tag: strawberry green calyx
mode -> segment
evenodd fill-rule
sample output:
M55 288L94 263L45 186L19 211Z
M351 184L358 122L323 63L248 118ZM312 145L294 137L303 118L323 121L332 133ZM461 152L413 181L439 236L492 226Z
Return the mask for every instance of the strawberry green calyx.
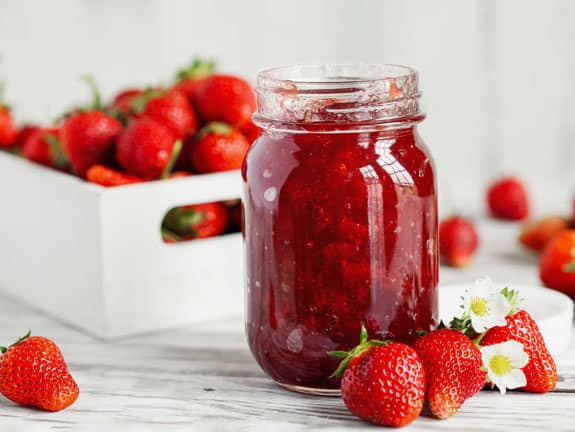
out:
M571 273L575 272L575 261L574 261L565 265L564 264L563 270L564 272Z
M182 140L176 140L173 146L171 155L169 160L161 175L161 179L165 179L168 178L172 171L181 152L182 148Z
M476 334L473 329L472 324L471 318L469 314L464 314L461 318L454 317L447 327L458 330L470 338Z
M341 363L331 376L332 377L342 377L350 362L356 357L374 347L387 345L391 342L387 340L368 340L368 333L366 328L362 324L360 338L360 343L350 351L331 351L327 353L332 357L342 359Z
M205 216L204 213L193 210L193 209L181 207L171 209L166 215L163 224L163 228L179 235L183 234L188 235L194 235L192 227L203 221Z
M184 239L170 230L166 229L167 228L162 228L161 231L162 237L173 242L179 242L184 240Z
M509 315L513 315L519 310L519 306L523 299L519 297L519 291L515 290L510 290L507 286L500 291L500 292L506 299L509 303L510 309Z
M138 96L134 97L130 104L131 110L133 113L140 114L145 110L146 106L149 101L158 97L164 96L167 92L153 88L147 88L144 93Z
M17 341L12 344L8 347L0 346L0 353L5 353L8 349L13 347L19 344L31 336L31 331L29 328L27 332L24 336L19 337Z
M202 79L207 77L214 73L216 68L216 62L213 60L194 59L193 61L187 68L179 70L176 75L176 80L179 81L186 79Z
M198 133L198 138L200 139L207 135L214 133L222 135L228 135L232 131L232 127L226 123L220 122L211 122L204 126Z

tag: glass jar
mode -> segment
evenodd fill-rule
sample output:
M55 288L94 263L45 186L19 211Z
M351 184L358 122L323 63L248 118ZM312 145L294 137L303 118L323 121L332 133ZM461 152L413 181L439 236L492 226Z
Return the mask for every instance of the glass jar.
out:
M352 349L359 341L360 327L365 324L371 337L409 341L421 330L429 331L438 325L437 295L438 259L436 183L432 158L416 130L424 116L419 112L418 74L411 68L389 65L321 65L278 68L261 72L257 78L258 108L253 120L263 131L250 150L243 165L247 294L246 329L250 348L261 368L279 384L292 390L316 394L338 394L339 380L331 376L340 361L329 356L328 351Z

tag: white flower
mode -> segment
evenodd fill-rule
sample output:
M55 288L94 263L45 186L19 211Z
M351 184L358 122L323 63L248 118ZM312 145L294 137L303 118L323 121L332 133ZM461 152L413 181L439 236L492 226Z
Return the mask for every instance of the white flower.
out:
M499 388L501 394L505 394L506 389L513 389L522 387L526 385L526 378L524 373L521 369L526 366L529 360L529 356L524 350L522 344L514 340L510 340L505 342L488 346L481 347L482 362L487 371L488 377L491 382Z
M463 299L464 315L466 314L470 317L473 330L478 333L482 333L491 328L497 326L506 326L506 317L510 311L510 305L504 295L495 288L492 281L489 277L485 277L476 281L473 287L466 291Z

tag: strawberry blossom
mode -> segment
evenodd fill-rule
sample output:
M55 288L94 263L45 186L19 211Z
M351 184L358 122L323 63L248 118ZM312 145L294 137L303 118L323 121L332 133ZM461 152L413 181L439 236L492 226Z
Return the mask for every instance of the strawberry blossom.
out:
M524 350L522 344L514 340L510 340L505 342L497 344L481 347L481 352L483 367L487 370L488 380L500 390L501 394L505 394L507 389L514 389L526 386L526 378L524 373L521 369L526 366L529 360L529 356Z
M482 333L491 328L497 326L505 326L506 322L505 318L509 314L511 307L505 295L496 289L492 281L489 277L485 277L476 281L473 287L466 291L463 297L463 318L469 318L473 329L477 333Z

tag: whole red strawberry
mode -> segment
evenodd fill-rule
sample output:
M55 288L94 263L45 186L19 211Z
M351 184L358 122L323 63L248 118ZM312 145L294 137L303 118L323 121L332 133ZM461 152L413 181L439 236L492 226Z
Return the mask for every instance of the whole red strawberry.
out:
M207 122L217 121L227 123L237 127L240 127L249 122L256 109L256 100L254 91L248 82L236 76L216 74L204 79L198 87L194 101L194 105L202 119Z
M231 170L236 169L240 169L246 154L249 149L250 145L248 141L240 131L223 123L210 123L203 128L198 135L195 142L192 142L189 147L189 161L194 170L200 173L207 173Z
M334 352L329 354L344 359L334 375L342 376L341 387L342 398L349 411L359 417L374 424L398 427L409 424L418 417L423 407L426 381L424 369L419 356L413 348L402 343L367 340L367 331L362 327L362 334L359 345L350 352Z
M167 92L151 90L134 101L132 106L136 114L141 117L148 117L167 127L177 138L183 138L194 133L197 128L197 120L190 104L185 96L181 93L174 90Z
M575 230L564 230L551 240L542 253L539 266L540 278L547 287L555 289L575 298Z
M13 345L7 348L1 347L2 354L0 358L0 392L7 398L18 404L34 407L48 411L58 411L66 408L75 402L79 394L78 386L69 372L61 352L55 343L46 338L37 336L30 337L29 333Z
M544 249L547 244L563 231L569 228L571 222L566 218L559 215L551 215L536 221L528 223L522 227L519 237L519 242L524 246L535 251L540 252Z
M13 146L16 142L18 138L18 130L12 116L9 108L5 105L0 102L0 148Z
M481 353L471 340L458 330L444 328L428 333L418 339L415 344L415 348L423 363L427 379L427 386L426 399L433 415L442 419L449 417L455 413L466 400L482 389L486 382L486 372L482 370L482 362Z
M87 170L86 179L91 182L97 184L107 187L119 186L144 182L141 178L115 170L111 168L101 165L94 165Z
M463 267L469 264L477 249L479 242L479 238L474 224L469 220L459 216L453 216L441 222L439 229L439 245L441 257L450 265L456 267Z
M173 88L174 89L184 94L191 103L195 99L200 83L209 76L213 74L215 70L215 62L195 59L189 67L178 71L176 78L177 81Z
M85 177L86 172L90 166L106 162L110 157L113 149L114 141L121 129L121 124L114 118L100 111L94 110L89 111L81 111L73 114L64 120L60 130L60 136L63 148L74 169L79 176Z
M129 173L147 180L162 178L168 177L181 149L181 143L168 128L149 118L145 117L131 122L119 136L116 147L116 159L120 166Z
M530 392L543 393L554 389L557 381L557 374L555 362L546 347L542 336L536 323L526 310L519 310L506 317L507 325L503 327L494 327L488 330L480 343L483 346L493 345L510 340L515 340L523 345L523 350L529 355L529 360L526 366L522 369L525 375L527 384L522 389Z
M163 225L164 228L187 240L197 238L205 238L214 236L224 233L228 226L229 216L227 208L224 204L217 202L191 205L175 208L169 211L164 218Z
M500 219L513 220L521 220L526 219L529 215L529 199L527 191L522 181L513 177L506 177L492 184L488 190L487 199L490 211L493 216Z
M59 130L54 128L37 128L31 131L23 141L21 150L23 156L32 161L53 168L64 170L68 168L69 162L61 147L61 143L59 139Z

